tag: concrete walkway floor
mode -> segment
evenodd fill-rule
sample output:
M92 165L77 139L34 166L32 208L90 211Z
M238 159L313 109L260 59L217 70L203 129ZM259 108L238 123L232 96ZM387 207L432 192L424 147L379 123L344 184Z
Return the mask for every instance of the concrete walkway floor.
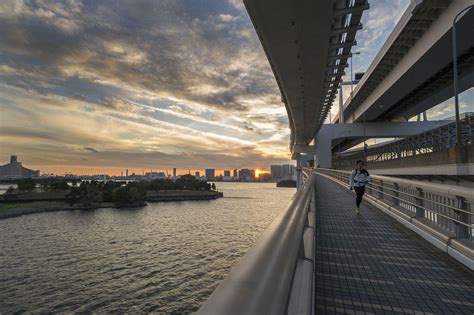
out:
M361 216L355 215L355 198L349 191L321 176L317 176L315 187L316 193L316 295L315 299L316 314L330 314L335 313L358 314L368 313L383 314L474 314L474 274L465 267L412 232L391 218L365 203L361 206L362 212Z

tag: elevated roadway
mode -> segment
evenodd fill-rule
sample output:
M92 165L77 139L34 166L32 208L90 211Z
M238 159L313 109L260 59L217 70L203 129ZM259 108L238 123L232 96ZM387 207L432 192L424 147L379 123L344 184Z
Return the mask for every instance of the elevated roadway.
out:
M474 3L470 0L429 0L419 1L412 2L360 81L354 91L352 99L348 98L344 106L344 122L381 121L406 120L448 99L453 97L452 46L452 26L453 20L457 13L468 6ZM457 36L459 93L474 86L474 11L471 9L460 17L456 25ZM334 122L340 122L339 114L334 118Z
M245 5L269 61L279 87L288 115L291 132L290 149L296 144L308 145L312 140L314 136L326 119L343 75L352 46L356 44L355 38L356 32L362 28L360 22L363 11L369 8L367 0L337 0L317 1L303 0L297 1L275 0L244 0Z

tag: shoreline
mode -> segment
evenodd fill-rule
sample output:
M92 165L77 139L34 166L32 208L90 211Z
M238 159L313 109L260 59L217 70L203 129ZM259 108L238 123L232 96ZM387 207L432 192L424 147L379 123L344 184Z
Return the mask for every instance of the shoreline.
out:
M118 208L116 209L125 208L130 208L143 207L147 205L145 202L144 204L130 205L118 206L114 204L104 204L93 206L75 206L53 207L49 207L27 208L17 208L2 210L0 210L0 220L5 219L27 215L36 213L40 213L62 211L87 210L94 210L104 208Z
M117 205L114 203L104 203L92 206L71 206L67 204L59 204L54 206L26 207L22 207L7 209L0 209L0 220L37 213L78 210L94 210L104 208L114 208L118 209L123 208L134 208L147 206L147 202L173 202L186 201L209 200L214 200L223 197L223 193L213 191L208 194L200 192L200 194L193 194L191 190L186 194L164 194L147 196L144 203L140 204L124 205ZM11 203L19 203L17 200ZM54 201L61 202L60 200L56 200Z

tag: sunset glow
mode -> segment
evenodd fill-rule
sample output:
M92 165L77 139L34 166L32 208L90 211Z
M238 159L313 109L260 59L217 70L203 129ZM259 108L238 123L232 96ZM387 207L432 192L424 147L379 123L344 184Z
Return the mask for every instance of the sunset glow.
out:
M261 174L270 174L270 171L269 171L258 169L255 170L255 175L257 178L260 177Z
M138 173L148 170L197 169L213 168L217 170L251 168L256 164L268 169L271 164L286 164L290 162L288 117L274 76L242 1L233 0L181 1L35 1L5 0L0 2L0 121L0 164L6 163L11 155L17 155L24 164L43 173L117 174L126 169ZM391 31L410 0L381 0L373 2L362 22L364 26L357 36L359 56L354 59L354 72L364 72ZM442 104L428 113L429 119L453 116L452 104ZM461 111L474 110L467 100L474 95L472 90L460 96ZM348 98L350 86L346 86L343 95ZM333 106L332 113L337 112L337 106Z

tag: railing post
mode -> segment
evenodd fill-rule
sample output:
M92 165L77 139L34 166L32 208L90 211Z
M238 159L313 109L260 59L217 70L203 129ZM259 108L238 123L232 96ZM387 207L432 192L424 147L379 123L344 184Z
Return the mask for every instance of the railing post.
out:
M379 190L379 197L380 199L384 199L384 183L381 179L380 181Z
M400 204L399 195L400 197L399 190L399 185L397 183L393 183L394 187L394 188L393 194L392 201L393 206L399 206Z
M459 238L468 238L470 237L469 228L469 214L465 212L454 210L455 216L456 214L456 219L462 222L467 224L468 225L464 225L457 222L454 222L456 229L456 237ZM464 210L468 210L468 205L465 198L460 196L456 196L457 200L457 208Z
M418 197L416 197L416 205L417 203L416 210L416 216L417 218L422 217L424 217L424 197L424 193L422 189L417 187L417 189L416 187Z

